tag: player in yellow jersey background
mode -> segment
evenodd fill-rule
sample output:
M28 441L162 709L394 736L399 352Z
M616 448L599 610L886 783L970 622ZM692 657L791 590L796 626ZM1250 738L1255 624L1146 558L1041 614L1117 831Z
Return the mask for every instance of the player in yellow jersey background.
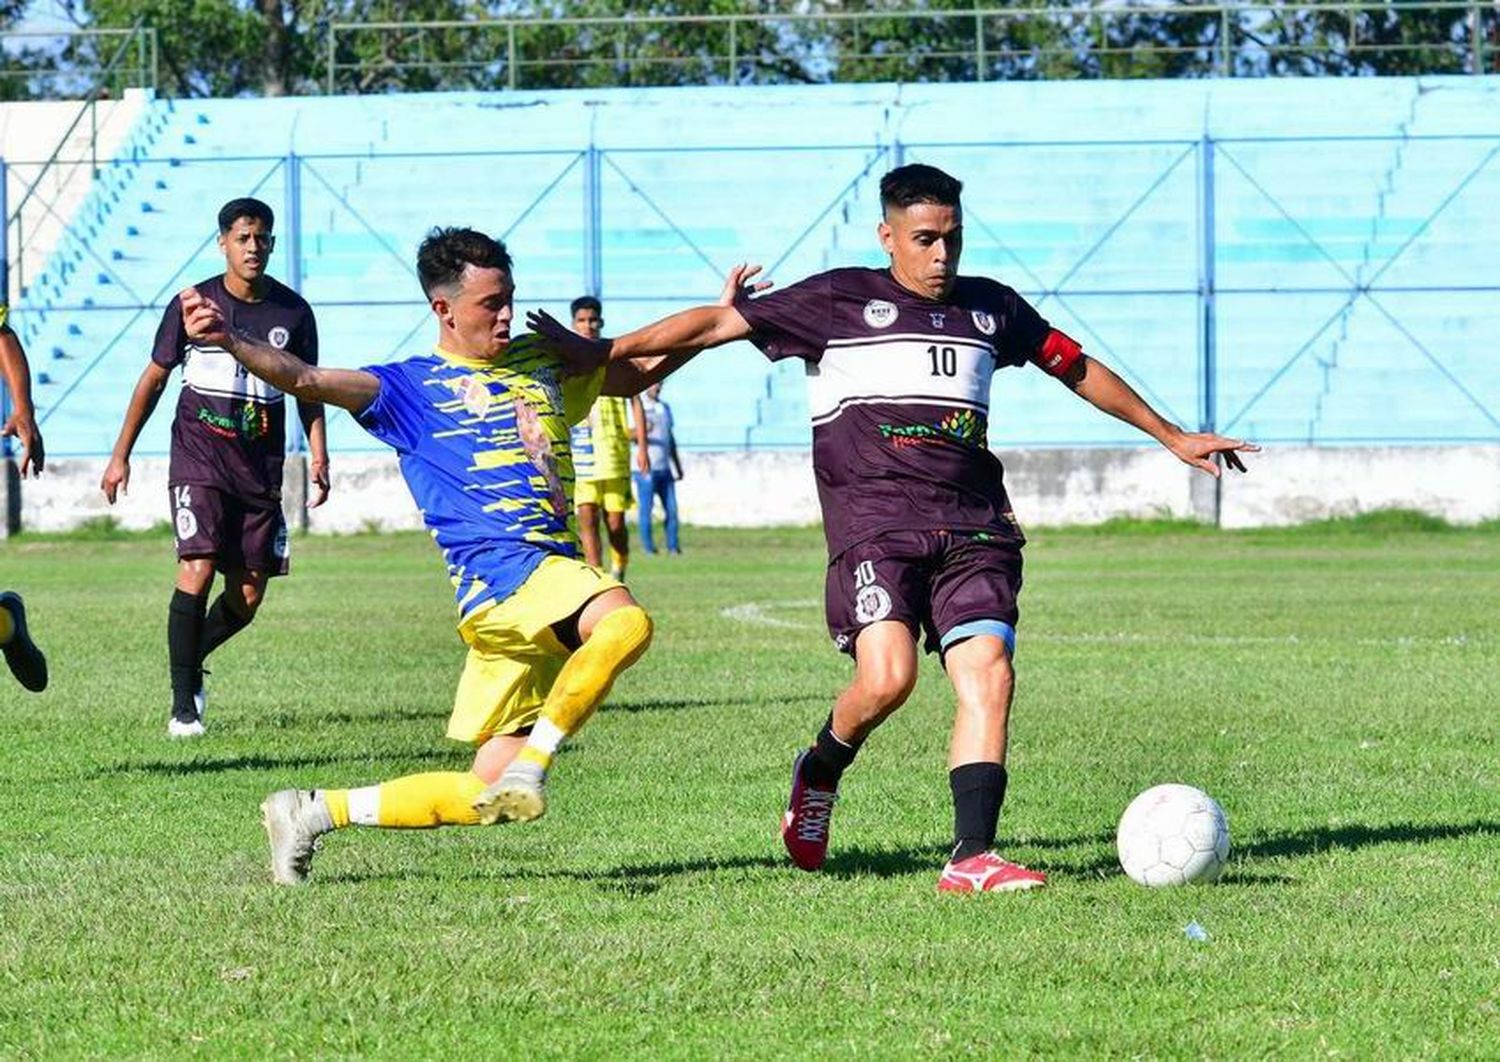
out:
M623 397L603 395L594 403L587 419L573 427L572 442L576 471L575 502L579 536L586 562L603 568L603 554L598 525L602 508L610 552L610 575L623 580L629 562L629 535L626 514L634 505L631 484L631 445L634 441L638 455L645 451L645 418L640 396ZM602 305L596 297L585 295L574 300L571 305L573 331L587 338L598 339L603 329Z

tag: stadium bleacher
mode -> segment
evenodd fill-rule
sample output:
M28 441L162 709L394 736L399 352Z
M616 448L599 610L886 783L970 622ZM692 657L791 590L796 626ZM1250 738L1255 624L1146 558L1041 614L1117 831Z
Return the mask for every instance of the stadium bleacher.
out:
M1357 442L1500 437L1500 375L1486 368L1500 337L1493 290L1500 286L1500 111L1497 78L1268 82L1135 82L664 90L149 102L14 311L38 372L37 398L56 455L106 453L166 300L179 287L221 269L212 216L226 198L254 193L277 209L279 246L272 273L298 284L317 310L328 364L378 362L426 345L430 331L410 262L419 237L432 223L471 224L505 235L517 258L518 306L560 311L596 277L612 331L714 296L722 268L745 258L772 264L781 283L836 264L877 264L878 175L900 159L944 165L966 181L966 267L1012 283L1175 417L1195 423L1201 410L1205 152L1213 153L1217 424L1268 441ZM806 401L797 365L772 366L744 344L701 358L668 386L683 446L714 449L807 446ZM995 446L1130 444L1133 431L1087 411L1036 373L1001 373L992 436ZM346 416L330 424L335 448L374 448ZM154 418L136 452L165 453L168 417Z

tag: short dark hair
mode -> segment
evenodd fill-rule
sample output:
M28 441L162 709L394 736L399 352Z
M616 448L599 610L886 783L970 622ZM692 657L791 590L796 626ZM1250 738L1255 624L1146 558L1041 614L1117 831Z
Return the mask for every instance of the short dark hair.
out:
M460 283L466 266L499 269L509 274L512 268L512 258L502 242L471 228L435 227L425 237L418 250L417 273L424 292L430 299L438 289L452 289Z
M938 168L922 164L909 164L890 171L883 176L880 183L881 206L883 212L893 207L906 208L919 203L928 203L956 207L960 205L963 183Z
M574 299L570 305L570 316L575 318L581 310L590 309L602 317L602 303L598 298L591 295L584 295Z
M256 198L243 197L230 200L222 206L218 214L218 228L221 235L229 232L237 220L244 218L260 221L268 232L274 228L274 214L270 206Z

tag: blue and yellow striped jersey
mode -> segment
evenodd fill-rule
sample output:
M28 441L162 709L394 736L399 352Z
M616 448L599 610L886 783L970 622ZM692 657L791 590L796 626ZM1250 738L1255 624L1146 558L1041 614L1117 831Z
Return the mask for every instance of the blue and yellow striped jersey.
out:
M578 556L576 529L570 522L573 473L568 427L585 417L602 384L603 369L586 376L563 378L561 363L532 336L516 338L498 363L462 358L439 349L432 354L365 368L381 381L378 396L356 418L366 430L398 451L403 476L447 564L462 618L510 596L548 554Z

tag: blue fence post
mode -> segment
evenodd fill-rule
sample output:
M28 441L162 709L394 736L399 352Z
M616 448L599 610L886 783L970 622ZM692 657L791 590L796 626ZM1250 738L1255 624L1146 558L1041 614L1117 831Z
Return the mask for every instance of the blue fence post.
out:
M285 157L284 207L287 254L287 285L300 295L303 287L300 158L293 152ZM299 417L290 417L290 432L291 452L300 453L306 452L306 439Z
M10 306L9 279L9 225L8 202L8 165L0 158L0 239L4 240L0 247L0 299L6 306ZM0 425L10 418L10 398L8 388L0 384ZM9 436L0 437L0 459L8 460L12 454L12 444ZM0 536L5 529L0 526Z
M1210 432L1216 431L1217 384L1216 345L1216 280L1215 147L1212 137L1205 131L1199 146L1199 212L1198 223L1200 234L1199 297L1200 343L1200 398L1198 416L1198 431ZM1222 506L1222 478L1212 478L1190 471L1190 493L1192 506L1197 517L1218 526L1221 522Z
M1212 138L1205 134L1200 143L1200 242L1201 254L1199 284L1200 314L1200 396L1199 431L1214 432L1216 423L1216 321L1215 290L1216 281L1215 178L1214 170L1215 150Z
M310 484L307 438L300 418L300 400L297 400L297 414L287 416L289 451L292 469L283 507L284 515L288 524L300 531L307 531L309 517L307 506ZM284 207L287 267L286 275L288 286L300 295L303 287L303 259L300 157L294 152L289 152L284 160ZM285 407L292 407L292 402L284 399Z
M20 532L20 482L19 469L13 458L14 450L10 437L0 437L0 540ZM9 220L7 191L8 169L4 160L0 158L0 241L0 297L7 307L10 303L8 258L9 252ZM0 424L6 423L11 415L11 400L8 387L0 379Z
M584 230L584 275L586 292L597 298L602 298L602 207L601 182L602 154L591 141L585 152L583 220Z

